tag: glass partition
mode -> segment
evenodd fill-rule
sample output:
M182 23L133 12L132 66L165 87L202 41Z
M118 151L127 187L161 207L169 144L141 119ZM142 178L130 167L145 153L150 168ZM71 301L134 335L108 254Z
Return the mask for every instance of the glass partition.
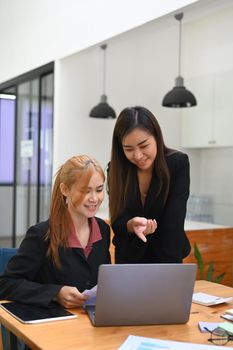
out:
M53 63L52 63L0 85L0 94L7 93L11 98L0 99L0 246L18 246L30 226L40 221L46 220L48 216L52 182L53 127Z

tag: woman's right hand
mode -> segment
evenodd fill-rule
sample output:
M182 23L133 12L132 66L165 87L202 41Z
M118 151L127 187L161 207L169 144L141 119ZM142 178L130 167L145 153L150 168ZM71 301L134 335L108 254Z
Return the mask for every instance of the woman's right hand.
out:
M128 231L133 232L144 242L147 242L146 235L153 233L156 229L157 227L157 223L155 219L147 219L143 217L134 217L127 222L127 227Z
M80 293L76 287L67 286L63 286L58 293L56 297L56 301L62 305L66 308L73 308L77 307L82 306L84 302L88 299L88 296L84 295L85 294Z

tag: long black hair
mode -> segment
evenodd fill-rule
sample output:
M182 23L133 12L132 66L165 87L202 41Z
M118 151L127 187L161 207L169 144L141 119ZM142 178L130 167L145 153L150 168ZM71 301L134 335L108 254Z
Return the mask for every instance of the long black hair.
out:
M109 203L110 219L112 223L115 220L125 208L128 194L131 193L130 188L136 173L135 166L126 157L122 145L122 141L124 137L136 128L144 130L154 136L157 144L157 153L154 165L154 170L159 180L158 195L162 189L164 191L166 199L169 189L170 178L167 164L165 158L166 154L174 152L165 145L160 125L154 115L147 109L140 106L135 107L128 107L122 110L118 117L113 131L111 157L110 165L108 171L108 181Z

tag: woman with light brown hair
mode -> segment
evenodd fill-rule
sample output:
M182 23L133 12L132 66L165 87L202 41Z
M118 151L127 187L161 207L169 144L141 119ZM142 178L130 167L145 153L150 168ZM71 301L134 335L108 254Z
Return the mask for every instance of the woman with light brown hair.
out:
M95 159L86 155L79 155L71 158L64 163L57 172L53 188L50 209L49 219L30 227L15 256L11 258L3 274L0 278L0 299L5 299L44 306L48 306L55 301L67 308L82 306L88 297L81 293L86 289L90 289L97 284L98 269L101 264L111 263L109 250L110 240L110 228L102 219L94 217L104 197L104 184L105 178L102 168Z

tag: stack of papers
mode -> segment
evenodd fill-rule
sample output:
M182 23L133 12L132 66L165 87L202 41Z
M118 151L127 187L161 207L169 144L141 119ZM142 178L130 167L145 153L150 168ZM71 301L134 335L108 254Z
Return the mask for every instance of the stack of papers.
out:
M223 315L221 315L221 317L228 320L233 322L233 309L227 309L229 310L225 310Z
M183 342L169 341L151 338L145 338L143 337L130 335L121 346L120 346L118 350L153 350L157 349L170 350L211 350L215 349L221 350L225 350L227 349L223 346L205 345Z
M212 295L204 293L194 293L193 295L192 302L195 303L206 306L211 306L227 302L233 300L233 297L230 297L226 298Z
M225 313L233 316L233 309L228 309L224 311L226 312Z

